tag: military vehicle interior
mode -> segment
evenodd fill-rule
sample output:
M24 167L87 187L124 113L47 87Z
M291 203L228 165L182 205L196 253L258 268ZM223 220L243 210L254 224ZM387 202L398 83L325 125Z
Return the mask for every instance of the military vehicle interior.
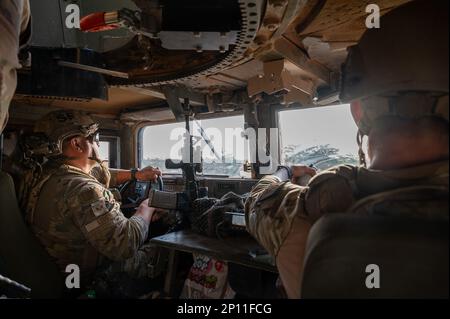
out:
M245 150L234 157L226 150L225 129L234 128L232 140L247 146L246 128L262 129L269 136L275 134L276 144L263 143L258 145L271 160L287 165L301 161L322 170L338 164L358 162L358 148L355 142L357 129L346 106L339 102L339 83L341 67L347 56L347 48L356 44L366 30L367 8L373 1L342 0L124 0L102 1L31 0L32 34L30 44L20 53L22 68L18 70L18 85L9 113L9 118L2 140L2 157L14 159L19 149L20 136L32 132L36 121L49 112L62 109L87 111L100 125L100 152L110 168L132 169L150 166L162 168L162 180L155 183L139 181L118 186L122 199L122 210L127 217L131 216L140 202L148 197L152 188L174 194L164 200L183 206L176 194L184 192L191 176L209 197L218 199L231 191L244 197L264 174L263 168L271 164L259 159L253 164L244 157ZM230 284L240 298L279 298L276 287L276 268L268 262L264 265L265 252L255 248L247 249L247 257L241 259L235 249L245 232L242 212L234 212L230 217L231 231L223 238L210 238L205 234L198 252L229 262ZM183 228L178 224L179 228L156 227L151 233L168 252L158 289L162 296L178 298L192 262L192 252L188 246L192 238L187 235L182 239L186 247L178 246L180 254L175 256L167 237ZM191 146L200 148L201 165L186 167L166 160L179 160L181 155L173 147L185 135L172 133L187 126L191 134ZM44 281L45 271L38 276L34 269L28 275L8 276L31 289L32 298L52 296L50 284L36 283L35 276ZM411 0L377 0L381 16ZM319 287L325 278L315 278L305 283L305 296L320 297ZM429 238L435 242L434 248L446 245L431 227L437 227L442 232L442 225L431 225ZM10 221L17 234L27 231L17 218ZM430 296L442 296L441 287L428 287ZM30 251L32 238L21 238L23 249ZM4 195L1 211L15 194ZM246 278L256 283L251 289L242 283ZM427 269L426 256L415 257ZM362 223L360 227L369 233L373 226ZM22 259L19 255L11 253L10 261ZM373 292L360 292L367 297L378 296ZM386 245L382 238L378 238L380 245ZM333 232L342 229L334 225ZM228 241L224 248L218 244ZM352 252L340 247L350 256ZM178 269L172 265L177 259Z

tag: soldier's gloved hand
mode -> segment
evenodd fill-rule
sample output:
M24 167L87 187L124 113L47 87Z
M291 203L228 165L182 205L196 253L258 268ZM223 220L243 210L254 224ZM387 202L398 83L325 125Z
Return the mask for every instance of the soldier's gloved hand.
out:
M150 166L148 166L136 172L136 179L143 181L150 181L154 182L159 177L157 176L162 176L162 174L159 168L155 168Z
M309 181L312 177L316 175L317 171L313 168L309 166L303 165L292 165L291 168L292 173L292 177L291 182L302 186L306 186Z

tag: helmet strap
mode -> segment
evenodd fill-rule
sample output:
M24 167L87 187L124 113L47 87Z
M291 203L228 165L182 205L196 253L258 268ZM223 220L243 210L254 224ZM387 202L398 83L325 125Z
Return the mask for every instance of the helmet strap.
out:
M366 167L367 167L366 158L366 156L363 149L363 141L365 134L359 129L357 133L357 138L358 150L359 162L361 166Z

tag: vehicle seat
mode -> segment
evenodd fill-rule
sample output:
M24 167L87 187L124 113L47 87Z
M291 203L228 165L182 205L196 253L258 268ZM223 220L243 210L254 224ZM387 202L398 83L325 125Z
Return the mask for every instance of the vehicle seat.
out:
M63 289L63 281L62 276L55 263L51 261L50 257L26 225L18 205L13 181L10 175L0 171L0 273L32 289L30 298L57 298L62 297Z
M325 216L314 225L309 235L307 244L302 287L302 298L448 298L449 294L449 226L448 219L437 221L418 219L397 218L382 216L361 216L346 214L331 214ZM375 263L380 269L380 288L367 289L366 279L372 272L366 273L366 266Z

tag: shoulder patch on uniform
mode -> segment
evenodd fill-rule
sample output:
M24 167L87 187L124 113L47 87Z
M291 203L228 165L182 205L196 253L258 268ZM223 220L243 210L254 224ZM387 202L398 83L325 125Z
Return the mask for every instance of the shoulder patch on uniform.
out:
M79 194L79 196L80 200L85 201L91 201L99 198L103 198L103 191L100 187L90 186L81 191Z
M92 203L91 204L91 208L93 212L96 217L100 216L108 212L109 210L107 206L106 201L104 198L102 198L97 201Z

